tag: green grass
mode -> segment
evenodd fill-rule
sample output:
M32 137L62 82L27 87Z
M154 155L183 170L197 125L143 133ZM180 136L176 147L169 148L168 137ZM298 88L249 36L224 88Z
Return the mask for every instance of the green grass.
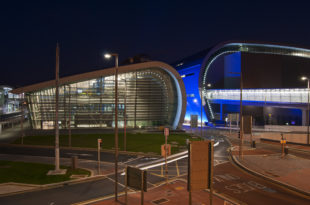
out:
M73 170L67 167L60 167L68 169L66 175L60 175L46 176L47 172L54 169L54 165L34 163L23 162L7 161L0 161L0 183L11 182L23 183L32 184L46 184L60 182L70 180L70 176L73 174L80 175L85 175L89 176L91 172L81 169Z
M161 149L160 146L165 143L165 139L163 134L159 133L136 133L138 134L131 133L127 133L127 151L136 152L153 153L160 154ZM79 134L72 135L72 146L75 147L93 148L97 148L97 139L100 138L102 139L102 149L114 149L114 134L112 133L110 134L86 134L77 135ZM168 144L171 144L171 142L175 142L176 146L172 146L172 153L176 153L185 148L186 148L186 139L195 140L200 140L197 138L193 138L188 134L182 133L180 134L171 134L168 138ZM44 145L53 146L55 137L53 136L29 136L24 138L24 144L33 145ZM64 147L68 146L68 135L60 135L60 146ZM120 151L124 149L123 133L119 133L119 145ZM20 138L13 143L18 144L21 144Z

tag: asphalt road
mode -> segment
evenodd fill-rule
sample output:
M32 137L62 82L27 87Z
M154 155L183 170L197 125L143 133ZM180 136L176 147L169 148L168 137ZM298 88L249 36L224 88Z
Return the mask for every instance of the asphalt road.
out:
M224 163L215 167L214 174L214 189L218 192L225 195L247 204L256 205L270 205L274 204L289 205L295 204L302 205L309 205L309 199L306 199L284 188L278 186L261 178L255 177L241 170L230 163Z
M25 155L32 156L42 156L53 157L55 156L55 152L53 148L48 148L26 147L22 147L8 146L1 144L0 145L0 153L3 154ZM63 158L70 158L73 156L78 156L78 158L82 159L93 160L97 160L97 151L78 150L60 149L60 157ZM114 154L115 153L101 152L101 160L103 161L110 162L114 162L115 159ZM124 162L129 160L133 158L137 158L138 156L133 155L119 154L119 160L120 162Z
M215 147L215 151L214 158L215 162L214 177L214 188L216 192L220 193L244 203L257 205L266 204L309 204L309 199L305 199L295 193L280 187L267 181L249 174L230 163L227 150L230 145L223 136L213 137L216 142L219 141L219 145ZM40 204L55 205L70 204L88 200L113 194L114 188L114 175L110 174L106 178L90 182L85 182L77 184L64 186L56 188L38 191L4 197L0 197L0 204L16 205L33 204ZM5 153L35 155L53 156L55 154L52 149L15 148L9 147L1 147L0 153ZM168 169L168 175L169 179L181 177L186 179L187 175L187 158L169 164ZM164 166L160 166L147 170L148 184L148 189L165 181ZM61 157L69 157L73 155L77 155L81 158L86 159L96 159L96 152L83 151L61 150ZM154 160L154 158L121 155L120 160L123 164L136 165ZM102 159L111 162L115 161L112 153L102 153ZM123 191L124 176L119 172L119 191ZM119 170L122 171L122 165Z

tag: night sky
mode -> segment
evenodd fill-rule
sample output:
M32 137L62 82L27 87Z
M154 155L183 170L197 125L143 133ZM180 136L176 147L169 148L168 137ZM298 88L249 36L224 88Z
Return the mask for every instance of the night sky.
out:
M82 73L113 66L113 60L109 61L103 59L103 54L108 51L119 53L120 62L141 53L149 55L152 60L158 60L170 63L210 47L220 42L230 40L250 40L272 42L278 42L310 48L310 18L309 5L294 1L285 2L257 1L239 1L188 1L156 0L132 1L97 1L93 0L73 1L15 1L2 1L0 5L1 68L0 85L22 86L53 79L55 66L55 52L56 42L60 43L60 76Z

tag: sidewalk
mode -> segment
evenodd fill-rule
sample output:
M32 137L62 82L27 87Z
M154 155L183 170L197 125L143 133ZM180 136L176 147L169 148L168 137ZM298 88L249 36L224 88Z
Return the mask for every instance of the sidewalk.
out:
M233 146L231 150L232 155L236 162L241 164L246 169L260 174L266 177L281 183L283 183L309 195L310 197L310 151L309 154L309 158L304 158L298 157L292 154L284 155L284 157L281 156L281 147L278 143L274 145L273 150L267 147L271 145L266 146L262 143L256 142L258 148L251 148L248 143L244 143L243 150L243 159L239 159L239 139L235 137L227 137L231 142ZM309 148L308 146L294 145L288 145L290 149L290 147L296 149L300 149L305 152L308 152Z
M188 199L189 194L187 190L187 183L180 180L175 181L168 184L164 184L155 188L144 193L144 204L147 205L165 204L166 205L189 205L189 197ZM209 193L205 191L197 191L192 193L192 205L198 205L209 204ZM118 198L120 200L117 202L115 202L114 198L112 198L91 204L94 205L118 205L125 204L125 196L123 195ZM141 192L136 192L128 195L128 204L141 204ZM214 195L213 196L213 205L221 205L225 204L230 205L228 202L224 203L224 200Z

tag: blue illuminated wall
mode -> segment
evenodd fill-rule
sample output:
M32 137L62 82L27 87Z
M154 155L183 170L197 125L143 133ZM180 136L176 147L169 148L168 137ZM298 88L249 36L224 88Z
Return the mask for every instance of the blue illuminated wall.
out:
M193 115L198 115L198 120L200 125L201 115L201 100L199 90L198 80L201 66L201 64L195 64L197 65L192 65L188 67L184 66L181 70L178 70L178 71L182 77L183 81L184 82L187 96L187 101L186 112L184 122L189 122L190 120L190 116ZM203 109L203 123L208 122L208 121L205 113Z
M233 88L240 88L240 81L241 63L241 52L237 52L237 53L230 54L225 56L224 59L224 82L224 88L232 89Z

